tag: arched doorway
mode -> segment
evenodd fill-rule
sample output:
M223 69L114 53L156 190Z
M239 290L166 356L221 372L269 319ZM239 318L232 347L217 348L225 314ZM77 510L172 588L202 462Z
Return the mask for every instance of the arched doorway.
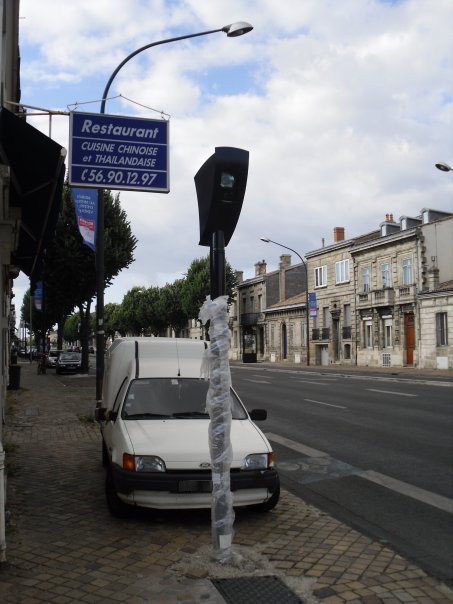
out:
M283 323L282 326L282 358L285 359L287 358L287 328L285 323Z

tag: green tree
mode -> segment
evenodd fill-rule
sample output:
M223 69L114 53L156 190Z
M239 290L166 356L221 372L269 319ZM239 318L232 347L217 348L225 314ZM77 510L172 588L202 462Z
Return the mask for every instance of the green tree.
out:
M159 304L160 313L164 323L175 331L176 337L179 337L181 330L185 328L189 319L189 317L183 308L182 303L182 297L185 284L184 285L184 280L180 279L171 284L167 284L160 289Z
M206 298L210 293L210 275L209 256L204 258L194 259L189 268L181 292L181 302L182 308L189 318L197 318L200 309ZM228 297L228 302L231 303L234 298L237 281L235 274L228 261L226 264L226 285L225 292Z
M80 317L78 313L74 313L66 319L63 332L63 337L65 341L71 343L79 340L80 336Z
M162 307L160 303L160 288L152 286L144 290L144 294L140 301L140 305L139 312L142 325L146 334L151 334L158 337L168 325L165 315L162 311Z
M63 203L56 229L55 236L47 252L43 277L45 290L52 301L52 308L59 309L58 323L60 332L69 313L76 307L80 315L82 350L82 368L88 370L88 340L90 329L91 304L96 292L95 253L84 244L76 223L75 208L70 189L66 182L63 193ZM137 241L133 235L125 212L121 207L118 193L115 197L108 190L104 190L104 202L105 214L104 227L105 239L104 262L105 266L104 279L105 287L111 284L115 276L123 269L128 267L133 261L133 254Z
M121 311L117 315L117 320L121 328L119 331L133 335L142 335L143 329L142 302L147 288L135 286L128 291L123 298L121 305Z

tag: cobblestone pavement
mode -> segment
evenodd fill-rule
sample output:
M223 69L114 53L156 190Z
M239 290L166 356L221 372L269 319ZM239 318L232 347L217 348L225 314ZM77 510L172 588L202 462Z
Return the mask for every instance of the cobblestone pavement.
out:
M23 364L20 391L9 391L10 411L5 436L9 469L8 486L7 562L0 566L0 602L115 602L169 604L184 602L224 603L210 579L234 576L277 575L307 603L321 602L335 604L344 602L369 604L410 602L433 603L453 601L452 592L437 580L384 545L372 540L286 492L275 510L267 515L240 509L236 515L234 545L235 565L221 566L210 561L210 511L194 512L138 513L128 520L116 520L109 515L104 501L100 443L97 426L87 420L94 406L94 378L58 378L51 372L43 376L36 376L36 365Z

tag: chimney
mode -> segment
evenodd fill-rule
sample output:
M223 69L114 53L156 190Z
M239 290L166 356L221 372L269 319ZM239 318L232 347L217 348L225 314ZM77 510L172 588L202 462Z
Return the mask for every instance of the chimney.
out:
M243 282L243 271L235 271L235 274L238 285L239 284Z
M345 231L344 227L334 227L334 242L339 242L344 240L345 238Z
M266 272L267 266L265 261L263 258L263 260L256 263L255 266L255 276L258 276L266 274Z
M289 254L282 254L280 257L280 266L279 264L280 269L285 268L291 265L291 255Z
M439 270L435 265L433 261L433 265L428 269L427 274L427 282L428 290L432 291L439 287Z
M393 219L393 214L391 213L389 217L389 221L391 222L395 221Z
M388 222L389 222L390 218L388 212L385 216L385 221Z

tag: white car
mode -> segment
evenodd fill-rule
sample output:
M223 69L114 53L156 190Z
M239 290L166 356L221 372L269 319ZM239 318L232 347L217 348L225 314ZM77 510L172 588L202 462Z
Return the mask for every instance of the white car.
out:
M103 394L103 407L96 410L96 416L101 426L103 462L107 469L106 480L106 496L108 507L113 515L122 517L128 514L133 506L162 509L210 508L212 490L208 436L209 417L205 411L208 382L199 378L205 342L198 340L167 338L124 338L114 341L108 352ZM234 506L253 506L261 510L270 510L277 504L280 492L278 475L274 465L274 454L268 440L252 420L262 420L266 418L265 410L256 410L248 413L235 392L231 389L232 411L231 439L233 456L230 475Z

